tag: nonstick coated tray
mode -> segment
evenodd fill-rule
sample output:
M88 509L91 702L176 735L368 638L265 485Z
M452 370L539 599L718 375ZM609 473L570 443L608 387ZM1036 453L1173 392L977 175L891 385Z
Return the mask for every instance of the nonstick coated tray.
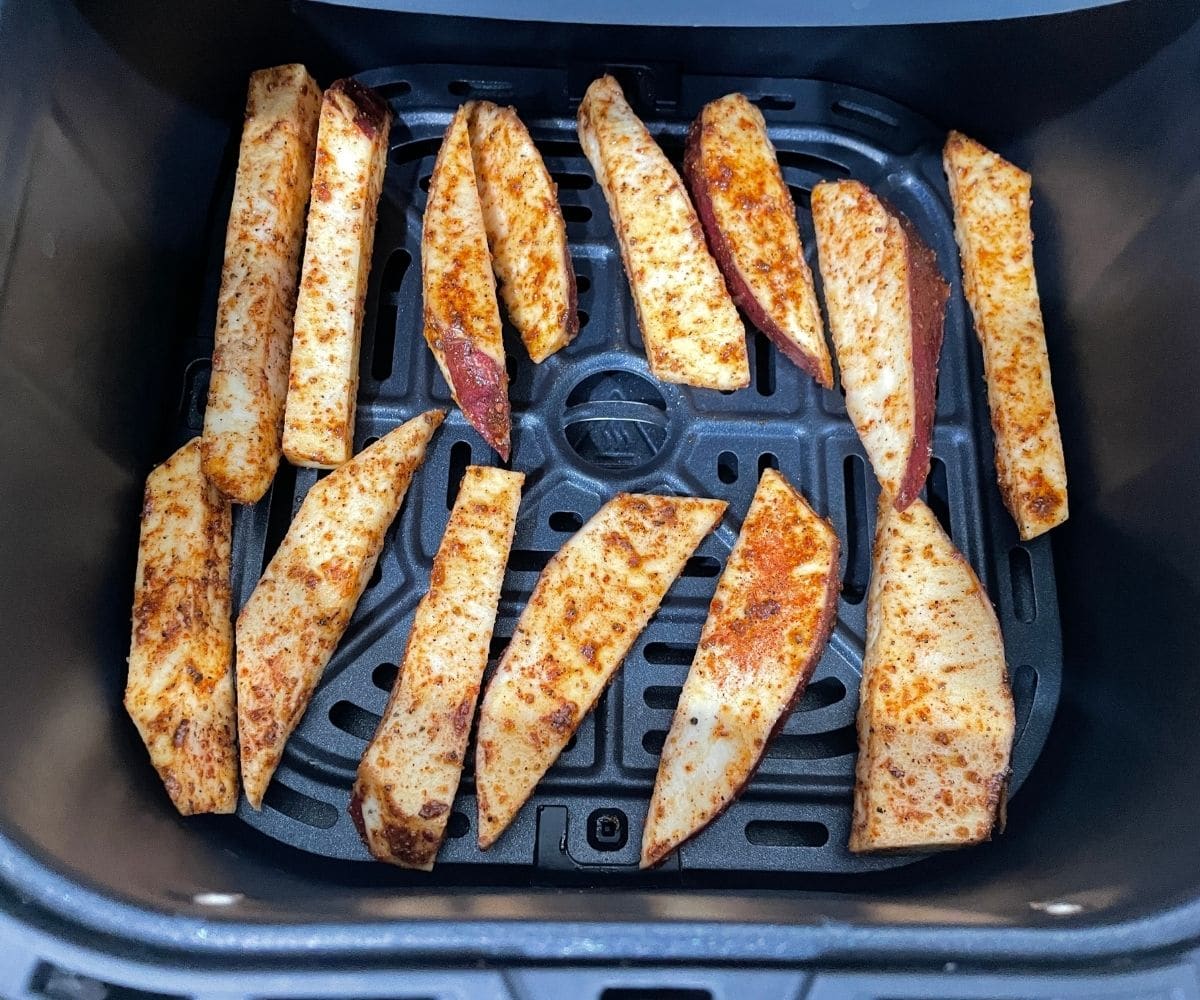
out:
M461 101L481 97L518 108L559 187L578 281L581 331L575 342L539 366L530 362L512 328L505 326L514 420L512 468L527 473L526 486L491 650L493 668L542 567L577 527L619 490L711 495L731 504L720 528L701 545L601 700L500 841L486 853L476 847L472 747L438 866L529 867L537 880L633 873L660 749L717 580L763 468L778 467L835 526L842 541L843 588L835 631L802 701L782 727L745 794L708 829L667 860L666 871L864 873L909 863L919 856L854 857L847 850L856 744L854 728L877 486L838 391L825 391L785 359L748 323L752 386L731 394L659 384L650 375L605 201L577 141L574 113L591 77L611 70L677 167L688 125L706 101L738 89L761 106L796 203L808 258L818 280L808 192L819 180L855 176L910 217L933 249L953 292L948 304L927 500L982 578L999 613L1016 703L1017 731L1011 791L1019 789L1042 748L1058 697L1061 671L1060 629L1049 540L1021 543L996 489L980 354L964 302L940 155L944 132L887 99L852 88L801 80L677 76L654 66L598 65L568 71L419 66L371 71L359 77L385 95L395 113L363 331L355 450L430 406L450 409L386 542L377 570L266 795L261 813L242 803L237 815L265 836L319 856L369 861L346 810L357 763L380 718L465 465L498 461L456 408L421 335L420 232L429 178L444 129ZM240 609L318 472L283 464L269 496L235 514L234 597ZM211 312L206 309L189 354L177 439L200 431L211 352ZM215 219L205 301L215 300L225 216Z

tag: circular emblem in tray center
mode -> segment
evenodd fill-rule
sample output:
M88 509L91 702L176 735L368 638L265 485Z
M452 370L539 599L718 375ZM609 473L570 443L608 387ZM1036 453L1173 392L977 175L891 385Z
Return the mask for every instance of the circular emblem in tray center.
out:
M634 372L616 369L591 373L577 383L567 396L563 424L567 442L579 457L590 464L607 469L635 469L650 463L660 453L667 442L671 420L663 394L652 381Z

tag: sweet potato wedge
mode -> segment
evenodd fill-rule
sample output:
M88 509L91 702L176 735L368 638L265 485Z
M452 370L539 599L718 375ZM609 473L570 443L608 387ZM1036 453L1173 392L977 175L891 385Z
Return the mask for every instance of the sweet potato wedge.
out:
M578 112L578 133L584 151L604 192L629 280L651 372L660 380L716 389L738 389L750 384L745 330L719 270L706 245L703 230L679 175L626 101L618 82L606 75L590 84Z
M201 440L195 437L149 475L145 489L135 583L131 645L124 703L176 808L182 814L234 812L238 788L230 582L231 518L228 500L202 473Z
M382 97L350 78L332 83L322 101L300 288L296 307L282 449L292 465L332 469L350 459L352 453L359 364L360 338L368 277L371 264L378 204L382 189L392 114Z
M621 494L603 506L562 548L544 569L482 702L476 749L476 782L479 847L486 849L500 836L567 743L583 716L590 711L700 541L717 524L727 505L722 501L698 498Z
M469 105L458 109L445 134L430 181L422 231L422 281L424 301L424 336L460 410L490 446L505 460L509 459L511 416L500 315L479 194L474 171L468 125Z
M227 230L210 381L202 442L204 474L231 500L255 504L266 492L279 465L299 266L322 92L302 65L294 64L256 71L251 75L233 198Z
M750 780L773 733L804 690L821 655L835 620L840 585L838 539L831 525L813 512L802 496L778 471L765 470L718 585L663 749L642 840L641 867L651 867L707 825L729 806Z
M923 242L911 223L856 180L817 184L812 193L812 207L827 308L849 414L882 488L902 510L918 496L928 474L931 451L938 360L941 348L945 307L950 290L938 271L936 256Z
M826 388L833 388L833 372L812 276L806 263L793 200L784 179L761 112L743 94L733 93L706 105L689 130L683 172L715 258L735 301L783 354Z
M238 717L242 779L248 802L258 809L287 741L303 715L325 667L341 639L377 561L387 528L398 512L412 476L424 459L427 443L445 415L433 409L401 425L311 487L279 547L241 613L236 626Z
M982 348L995 446L995 460L1001 493L1023 540L1031 539L1065 521L1068 516L1067 479L1033 259L1033 236L1030 223L1031 176L965 135L952 131L945 144L943 162L955 211L955 233L962 260L964 288Z
M1013 702L1007 679L1002 636L991 602L967 560L958 552L928 507L920 499L899 512L881 495L867 608L867 634L857 723L859 744L850 850L855 852L956 847L987 840L1003 807L1015 726Z
M500 293L513 326L518 330L533 362L539 363L570 342L579 332L575 275L568 246L565 222L556 195L557 190L530 135L514 109L479 100L468 105L470 145L487 238Z
M469 733L495 622L499 598L520 502L523 474L488 467L470 466L465 472L451 517L432 568L430 588L418 607L399 674L381 722L359 765L350 811L371 853L378 859L404 867L431 870L442 841L461 774Z

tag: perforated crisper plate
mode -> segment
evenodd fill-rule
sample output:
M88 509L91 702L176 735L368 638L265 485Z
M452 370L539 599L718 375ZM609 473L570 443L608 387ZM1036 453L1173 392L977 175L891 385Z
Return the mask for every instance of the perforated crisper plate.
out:
M1016 700L1018 725L1012 791L1021 786L1043 745L1060 689L1061 650L1050 544L1044 539L1022 545L997 493L979 350L964 305L939 152L944 133L900 106L859 90L810 81L668 76L650 67L595 67L573 72L426 66L370 71L360 78L383 93L396 113L364 323L355 449L432 405L450 409L385 544L378 568L272 783L261 813L242 805L238 816L271 838L328 858L369 860L346 811L356 764L379 719L464 466L497 460L455 408L422 336L419 252L425 194L442 134L459 102L474 96L516 105L558 185L579 283L580 334L572 345L535 367L511 329L506 329L513 412L513 467L528 475L492 647L493 667L544 564L577 527L619 490L696 494L727 499L731 507L719 529L702 544L609 688L511 827L488 853L476 849L472 746L439 865L537 866L550 881L566 870L633 872L658 755L719 574L763 467L779 467L834 524L843 542L844 586L833 636L800 705L782 727L746 793L718 821L667 861L667 870L831 873L879 870L913 861L913 855L861 859L846 852L856 743L854 728L877 486L838 392L824 391L749 326L752 386L731 394L659 384L650 378L608 211L576 138L574 112L591 76L611 69L677 166L687 126L705 102L735 89L747 93L763 110L797 206L810 264L817 273L808 191L820 179L854 176L910 217L933 248L950 285L928 500L981 576L999 611ZM235 515L235 603L241 607L317 473L283 465L268 498ZM211 346L210 313L195 340L179 430L180 440L200 430ZM215 221L208 299L215 299L225 215Z

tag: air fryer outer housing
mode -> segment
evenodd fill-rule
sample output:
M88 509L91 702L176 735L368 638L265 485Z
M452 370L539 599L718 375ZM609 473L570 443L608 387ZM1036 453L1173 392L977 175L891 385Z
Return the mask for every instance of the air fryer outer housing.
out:
M411 984L423 996L461 988L431 969L482 963L680 963L983 969L1157 960L1200 937L1200 840L1195 836L1198 747L1194 625L1200 575L1200 521L1192 509L1200 466L1200 409L1195 405L1200 156L1200 25L1194 6L1142 0L1051 16L966 23L748 28L625 27L490 21L311 4L27 4L0 4L0 226L0 598L6 691L0 702L0 986L17 995L70 996L71 973L160 993L195 995L397 995L378 970L394 965L427 970ZM687 74L814 79L879 93L942 127L963 129L1033 173L1035 252L1071 485L1071 520L1051 537L1062 627L1062 695L1045 750L1009 809L1008 830L991 845L878 873L709 875L699 885L554 883L522 869L481 879L462 866L426 878L284 848L231 817L183 821L172 812L121 705L141 483L176 435L197 330L212 307L212 248L221 242L247 73L283 61L304 61L321 82L378 67L429 64L555 68L578 80L610 67L640 75L666 94ZM469 995L560 995L564 980L588 996L590 972L555 981L546 967L503 980L477 969ZM765 971L761 992L883 989L865 980L806 978ZM627 972L594 987L733 989L700 970L669 981ZM1132 989L1195 989L1190 968L1159 969L1146 981L1122 965ZM1026 979L1025 995L1060 987Z

